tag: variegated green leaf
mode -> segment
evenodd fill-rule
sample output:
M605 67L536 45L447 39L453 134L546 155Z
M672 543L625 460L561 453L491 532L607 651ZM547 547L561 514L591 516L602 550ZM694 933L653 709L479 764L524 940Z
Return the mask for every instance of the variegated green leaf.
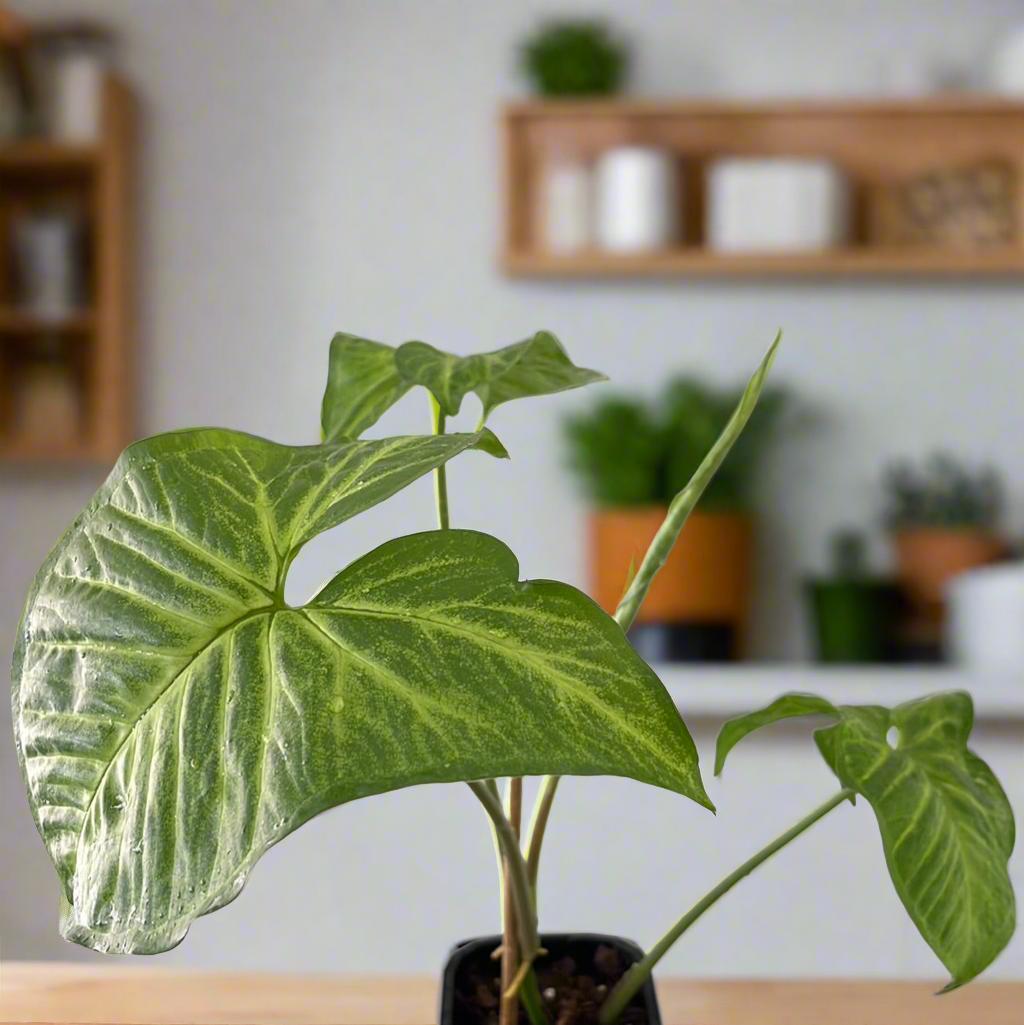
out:
M94 869L76 872L76 865L95 866L112 854L106 825L129 814L140 815L132 845L144 845L151 831L175 829L173 817L143 822L173 779L153 775L149 791L133 782L131 808L119 808L131 779L180 755L185 738L167 733L170 712L185 708L185 694L192 695L191 712L219 722L228 712L212 701L211 673L228 671L229 653L246 650L256 660L255 631L273 610L284 608L283 589L287 568L297 551L311 537L376 504L451 457L473 446L503 452L492 434L397 438L332 446L288 447L229 430L207 429L159 435L128 448L105 483L54 548L33 582L16 643L13 676L13 709L16 739L37 824L69 895L103 891ZM212 771L206 764L196 783L203 792ZM249 705L260 697L247 691Z
M974 716L970 695L951 691L886 709L878 706L836 706L814 695L786 694L764 709L725 723L717 741L716 772L721 771L727 753L744 736L762 725L795 715L826 714L838 721L815 732L815 740L826 762L843 785L863 796L875 811L887 864L895 889L913 922L952 976L947 990L968 982L988 966L1009 941L1015 929L1015 900L1006 865L1014 847L1014 820L1008 800L990 768L966 747Z
M422 385L436 397L443 415L456 415L467 392L476 392L483 406L481 425L496 406L513 399L555 393L605 379L602 374L574 366L556 338L544 330L527 339L491 353L460 357L439 350L420 341L407 342L396 348L347 334L337 334L332 341L328 382L322 404L322 431L327 440L354 439L373 424L414 385Z
M36 821L71 903L61 927L67 938L104 951L156 952L177 944L193 919L234 899L261 853L315 814L348 800L413 784L539 773L614 773L669 787L707 805L692 742L667 692L611 620L589 599L566 584L519 581L516 558L496 539L470 531L431 532L391 541L348 567L303 608L288 607L281 590L288 564L304 540L381 500L411 478L482 439L460 435L290 448L224 430L167 435L133 446L52 552L33 584L15 649L13 707L18 751Z
M330 442L357 438L406 393L412 385L400 376L395 365L394 349L389 346L345 333L337 333L330 345L328 380L322 403L321 421L323 437Z
M443 352L423 342L408 342L397 348L395 358L398 371L406 381L424 386L432 393L445 415L454 416L459 412L463 398L469 391L477 394L483 406L481 424L495 407L513 399L560 392L607 379L598 372L577 367L571 362L558 340L550 332L540 331L530 338L489 353L460 357Z

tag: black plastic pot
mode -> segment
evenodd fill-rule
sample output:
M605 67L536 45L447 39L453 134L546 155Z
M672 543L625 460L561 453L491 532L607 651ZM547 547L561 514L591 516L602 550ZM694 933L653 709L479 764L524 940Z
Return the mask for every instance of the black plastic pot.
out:
M461 981L465 980L469 971L474 970L480 975L497 977L500 973L500 963L490 957L502 940L498 935L462 941L452 948L443 970L438 1025L478 1025L476 1019L461 1006L456 994ZM539 974L546 963L553 963L566 956L571 956L581 965L591 964L599 946L612 947L619 955L624 968L643 958L643 951L633 942L614 936L589 933L544 934L540 941L548 953L537 959L535 966ZM629 1008L642 1008L646 1025L662 1025L653 982L649 976L641 989L630 1003Z
M698 663L716 663L733 661L736 656L736 630L734 625L729 623L672 623L644 622L629 628L628 637L637 653L648 663L681 662Z
M902 601L898 586L885 580L838 579L807 580L806 588L818 661L824 663L880 663L897 661L896 637L901 617Z

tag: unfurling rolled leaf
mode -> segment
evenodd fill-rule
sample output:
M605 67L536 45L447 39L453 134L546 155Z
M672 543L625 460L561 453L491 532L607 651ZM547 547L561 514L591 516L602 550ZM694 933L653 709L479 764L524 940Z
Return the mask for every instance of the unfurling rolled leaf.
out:
M322 403L322 428L326 439L356 438L416 384L424 387L435 397L444 415L456 416L467 393L476 392L483 406L481 425L496 406L514 399L556 393L606 379L601 373L574 366L553 334L542 330L530 338L489 353L459 357L418 341L407 342L396 348L347 334L337 334L332 342L328 383Z
M966 747L973 720L973 707L969 694L953 692L934 695L888 709L876 706L836 706L814 695L794 694L782 696L766 708L727 722L718 737L715 772L720 772L729 751L743 737L763 725L794 716L823 713L838 721L814 732L820 753L844 786L863 796L875 812L888 869L898 896L920 932L952 976L948 990L968 982L988 966L1009 941L1015 929L1015 900L1006 865L1014 847L1015 826L1009 802L990 768Z
M605 613L567 584L519 581L516 559L499 541L470 531L430 532L392 541L349 566L305 606L292 609L282 598L287 568L300 546L314 535L372 506L461 450L495 445L490 432L291 448L222 429L167 434L132 446L52 551L34 581L17 639L13 673L13 711L17 748L35 819L71 905L61 925L65 937L101 950L136 953L165 951L183 938L192 920L234 899L261 853L314 815L351 799L421 783L552 772L621 774L673 789L707 805L692 742L666 690Z
M624 630L628 630L636 615L654 577L664 564L687 518L746 425L755 407L781 339L779 330L750 380L730 418L717 439L688 483L671 501L668 512L633 579L623 595L615 612L615 618Z

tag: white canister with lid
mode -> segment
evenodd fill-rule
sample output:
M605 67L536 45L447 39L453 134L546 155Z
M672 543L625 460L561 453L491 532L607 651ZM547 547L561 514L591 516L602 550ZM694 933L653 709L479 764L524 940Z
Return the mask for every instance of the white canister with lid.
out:
M1024 561L976 568L957 576L948 585L945 633L946 649L955 661L969 668L987 672L1015 674L1024 685Z
M657 147L639 146L621 146L605 151L598 160L595 171L595 232L598 245L607 251L629 253L657 250L671 245L676 241L679 224L678 212L680 204L677 162L672 152Z

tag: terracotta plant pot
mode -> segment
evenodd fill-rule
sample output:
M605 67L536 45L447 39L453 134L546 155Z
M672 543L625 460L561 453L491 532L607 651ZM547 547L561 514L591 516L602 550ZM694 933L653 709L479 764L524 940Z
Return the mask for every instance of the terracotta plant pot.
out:
M654 578L635 623L672 623L729 624L740 628L746 619L749 592L752 542L751 522L744 514L712 513L695 510L689 517L663 568ZM662 507L639 508L598 510L591 513L589 526L591 594L609 613L613 613L623 593L631 559L638 568L667 511Z
M898 576L908 596L918 613L930 620L941 619L946 586L951 578L967 570L999 560L1006 554L1006 545L997 535L982 530L926 527L895 531L893 538Z

